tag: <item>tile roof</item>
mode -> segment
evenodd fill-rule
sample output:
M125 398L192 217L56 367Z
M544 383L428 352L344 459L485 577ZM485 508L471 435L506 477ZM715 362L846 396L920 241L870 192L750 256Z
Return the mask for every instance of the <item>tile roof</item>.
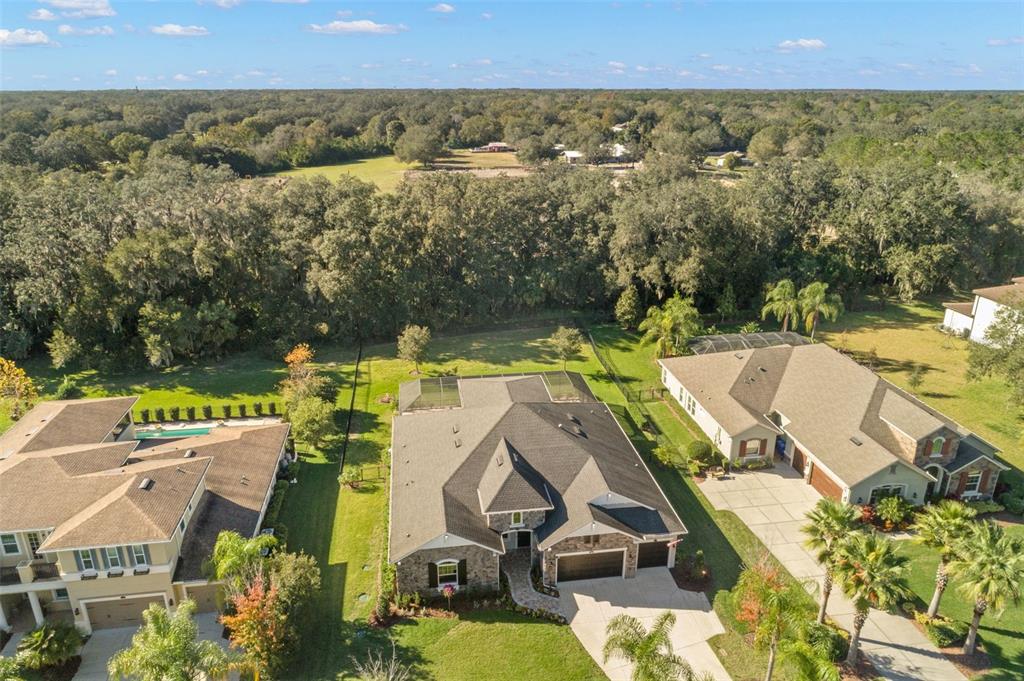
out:
M776 429L765 416L775 412L786 419L785 430L809 450L834 474L850 486L901 459L893 427L918 440L945 426L965 436L968 431L921 401L822 343L792 347L784 346L665 359L660 363L688 389L730 437L739 435L757 424Z
M687 531L607 407L580 390L582 402L553 402L540 375L459 379L463 408L398 414L394 419L392 458L391 520L389 546L390 560L398 560L446 532L499 552L503 550L499 534L487 526L480 500L504 489L494 458L505 447L521 459L510 499L537 500L528 489L542 481L553 508L536 532L542 548L595 520L592 503L610 493L645 506L660 518L665 535Z

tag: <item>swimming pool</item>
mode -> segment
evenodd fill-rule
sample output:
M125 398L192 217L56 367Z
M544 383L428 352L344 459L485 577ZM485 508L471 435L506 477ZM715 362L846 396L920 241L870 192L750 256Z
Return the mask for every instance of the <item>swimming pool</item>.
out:
M135 433L135 439L140 440L158 438L173 438L207 434L211 431L213 427L197 427L193 428L187 428L160 430L146 430L142 431L138 430Z

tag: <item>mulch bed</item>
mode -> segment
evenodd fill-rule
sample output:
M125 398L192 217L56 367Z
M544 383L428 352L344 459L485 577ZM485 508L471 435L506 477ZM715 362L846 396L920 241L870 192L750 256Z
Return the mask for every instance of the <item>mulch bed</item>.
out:
M963 674L969 678L979 675L991 669L991 662L989 656L984 652L982 643L979 639L975 654L969 656L964 654L962 645L939 649L948 660ZM924 626L913 618L909 619L920 632L927 636Z
M708 590L712 583L712 578L709 574L701 578L696 578L691 575L689 570L680 565L675 566L670 571L678 588L689 591L703 592Z
M995 521L998 525L1006 527L1024 524L1024 518L1005 511L986 516Z
M874 681L879 678L879 674L875 667L870 663L862 653L856 666L852 667L844 663L839 665L839 669L842 681Z
M46 681L71 681L76 674L81 663L81 656L76 656L63 665L45 668L41 672L41 677Z

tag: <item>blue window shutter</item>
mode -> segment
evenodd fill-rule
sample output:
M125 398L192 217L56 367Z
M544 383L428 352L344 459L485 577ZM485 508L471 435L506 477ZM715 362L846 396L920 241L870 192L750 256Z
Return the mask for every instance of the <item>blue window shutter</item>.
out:
M79 552L75 550L74 556L77 568L79 572L83 571L84 569L83 561Z
M93 563L94 569L98 567L101 563L97 554L97 550L91 549L89 550Z
M123 554L127 556L127 561L126 565L129 567L134 567L135 563L134 554L130 545L122 548Z
M99 555L101 560L101 564L103 569L108 569L109 567L108 563L105 549L99 550Z
M125 551L124 547L117 547L117 551L119 556L121 566L123 567L127 565L127 562L125 556Z
M143 545L143 550L145 557L146 563L147 565L151 565L150 553L149 550L148 545Z

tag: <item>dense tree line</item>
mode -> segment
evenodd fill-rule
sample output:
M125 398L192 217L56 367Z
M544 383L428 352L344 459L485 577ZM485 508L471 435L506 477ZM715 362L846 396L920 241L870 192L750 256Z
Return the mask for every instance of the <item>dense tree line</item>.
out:
M603 171L551 165L525 177L481 179L438 171L405 183L392 195L358 181L239 179L226 165L215 168L174 157L143 158L122 176L66 169L47 173L12 165L0 166L0 355L16 358L32 352L48 352L56 365L163 365L247 346L281 355L297 342L325 338L391 338L410 322L438 329L546 308L611 309L623 291L642 308L679 292L704 312L734 307L761 310L768 284L789 278L797 287L823 280L850 305L869 291L904 297L1004 279L1024 266L1024 211L1020 194L998 184L899 159L849 169L829 160L775 160L751 171L738 187L730 187L661 161L625 178Z
M922 166L942 165L1024 189L1024 100L1019 93L755 92L708 91L377 91L14 92L5 94L0 125L0 154L7 163L52 170L67 168L122 174L147 156L174 156L213 166L225 164L241 175L333 162L424 146L469 147L500 139L516 145L523 161L534 165L552 156L555 143L581 150L589 161L602 161L611 142L624 143L636 158L668 155L684 159L700 159L709 150L742 149L758 160L826 158L843 167L870 166L896 158Z

